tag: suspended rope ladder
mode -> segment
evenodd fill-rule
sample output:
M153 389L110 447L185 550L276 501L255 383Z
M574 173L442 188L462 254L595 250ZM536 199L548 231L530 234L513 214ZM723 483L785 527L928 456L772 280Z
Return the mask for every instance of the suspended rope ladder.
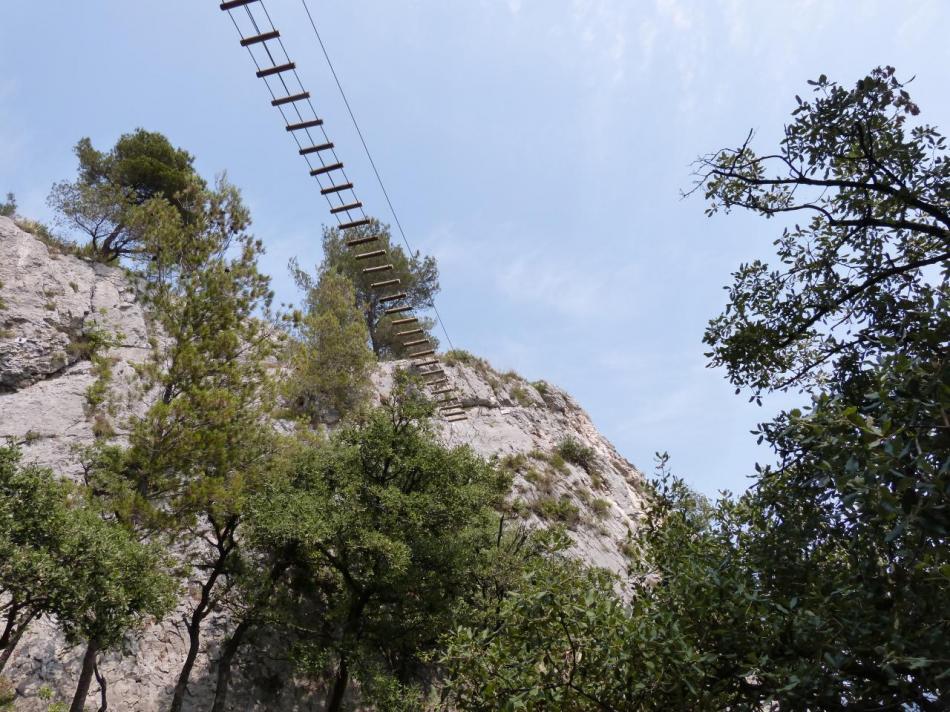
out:
M394 326L417 326L395 334L408 340L401 341L415 372L422 377L446 421L455 422L467 419L464 408L437 357L434 345L421 326L418 317L410 315L414 308L406 302L407 294L398 290L402 286L400 278L386 278L386 273L393 271L393 264L389 262L387 249L374 249L379 236L361 234L357 229L372 224L331 141L306 89L262 0L231 0L220 3L220 9L227 12L240 38L240 45L246 48L255 66L256 76L264 81L271 98L271 105L279 110L284 123L320 192L327 202L330 214L336 221L348 249L356 251L355 260L363 264L362 275L380 275L381 279L370 283L370 289L379 292L377 303L385 306L383 313Z

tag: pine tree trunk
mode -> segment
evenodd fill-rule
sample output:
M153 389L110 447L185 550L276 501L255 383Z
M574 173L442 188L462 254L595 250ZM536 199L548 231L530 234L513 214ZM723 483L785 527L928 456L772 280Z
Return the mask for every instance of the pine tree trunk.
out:
M11 602L7 613L3 631L0 635L0 649L5 649L9 643L12 631L18 614L20 610L20 605Z
M12 655L18 643L28 628L30 624L37 616L37 611L28 611L19 621L14 623L11 631L7 637L6 644L3 648L0 654L0 672L2 672Z
M231 678L233 660L247 632L251 626L250 619L246 618L239 623L232 635L228 638L222 647L222 651L218 663L217 678L214 701L211 712L224 712Z
M341 656L334 683L331 694L326 707L326 712L338 712L340 711L348 683L348 676L349 674L347 662L345 656Z
M74 697L68 712L83 712L86 699L94 672L96 657L98 653L98 646L95 640L89 640L83 659L81 672Z
M173 697L170 708L170 712L181 712L190 676L195 664L200 644L200 627L205 614L205 607L200 603L193 613L190 622L186 624L189 638L189 645L187 655L175 686Z
M207 580L202 584L199 600L190 618L186 620L189 643L188 651L177 681L175 687L170 707L170 712L181 712L190 677L196 661L200 645L200 633L203 620L212 612L212 592L218 579L224 572L227 559L234 547L233 534L234 528L233 523L224 529L226 533L218 533L219 543L217 547L218 554Z

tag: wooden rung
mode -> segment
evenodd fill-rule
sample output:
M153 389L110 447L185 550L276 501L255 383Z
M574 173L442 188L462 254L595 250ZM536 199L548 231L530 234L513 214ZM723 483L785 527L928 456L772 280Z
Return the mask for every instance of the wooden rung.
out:
M342 212L347 212L361 208L363 204L359 201L350 204L334 207L330 209L330 214L336 214Z
M414 307L406 305L408 306L395 307L384 310L386 314L391 314L402 313L407 311L411 311ZM395 323L400 323L398 322L392 322Z
M306 155L332 149L334 145L331 141L323 144L311 146L299 149L299 155Z
M256 72L257 78L262 78L295 69L295 63L291 62L281 65L277 65L260 70Z
M343 230L349 229L362 226L367 225L371 223L371 218L365 218L361 219L347 223L343 223L338 226L338 229Z
M463 406L459 405L452 405L448 406L444 406L439 408L440 411L444 411L457 410L461 412L465 412Z
M437 364L439 363L438 359L434 359L416 364L413 365L417 368L420 368L431 365Z
M401 346L408 347L415 346L423 344L429 343L429 339L425 338L420 339L409 342L404 342Z
M306 91L301 93L277 98L271 101L272 106L280 106L285 104L307 99L310 99L310 93Z
M379 298L378 302L382 304L401 299L405 298L407 296L405 292L401 292Z
M443 378L427 382L426 385L431 386L435 386L444 384L449 382L449 378Z
M431 355L436 353L436 349L428 349L423 351L407 354L411 358L416 358L424 356Z
M376 241L379 237L375 235L371 235L365 237L355 238L346 242L346 245L350 247L356 246Z
M256 2L258 0L229 0L220 4L220 10L226 11L249 4L252 2Z
M432 369L434 370L424 372L420 372L418 375L425 377L425 376L434 375L444 374L445 373L443 369Z
M388 286L396 285L400 284L400 280L398 278L394 279L373 283L369 286L372 288L380 288Z
M409 318L397 319L392 321L392 325L399 325L413 323L418 323L418 317L407 317Z
M443 399L439 400L438 399L433 401L434 403L442 405L451 404L457 404L457 397L448 397Z
M452 387L448 387L450 388L440 389L442 390L433 391L434 396L435 395L439 395L454 392L456 389Z
M246 47L250 45L259 43L278 38L280 35L279 31L273 30L274 31L267 32L254 36L242 39L239 45Z
M396 336L408 336L416 334L420 334L424 332L424 329L419 328L411 330L406 331L398 332L397 331Z
M384 249L377 250L358 254L355 257L356 260L360 260L369 259L375 257L382 256L386 255L386 250Z
M325 195L346 190L354 188L352 183L345 183L343 184L335 185L321 190L321 194Z
M315 127L319 127L323 124L323 120L317 117L316 119L304 121L287 125L285 128L288 132Z
M328 165L313 169L309 172L311 176L315 176L325 174L341 168L344 166L340 162Z
M468 417L463 415L464 416L456 417L448 417L446 418L446 422L450 422L451 423L463 421L468 420Z
M387 264L365 268L361 269L364 274L369 274L390 271L394 268L392 264Z

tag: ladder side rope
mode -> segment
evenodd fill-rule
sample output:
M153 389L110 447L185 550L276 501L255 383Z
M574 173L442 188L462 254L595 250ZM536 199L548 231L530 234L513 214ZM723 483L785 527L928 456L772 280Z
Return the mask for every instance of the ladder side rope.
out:
M348 238L350 230L369 224L370 220L312 102L310 97L262 0L229 0L220 3L220 9L227 12L240 38L240 45L246 48L256 69L256 76L264 80L273 105L280 112L286 130L292 137L327 203L348 248L369 251L356 253L365 275L385 274L394 268L388 261L386 251L359 247L379 239L373 236ZM396 289L397 293L380 296L379 304L394 304L383 310L383 315L391 317L393 327L416 327L396 334L409 338L401 345L406 348L422 347L415 351L406 351L412 366L423 378L443 419L452 423L466 420L465 407L455 393L457 389L449 384L431 341L424 336L418 317L411 315L412 306L398 303L408 295L398 291L400 279L384 278L370 284L371 289ZM413 253L344 93L343 98L407 249ZM450 346L454 348L435 305L430 303ZM331 70L342 94L342 89L331 64ZM304 2L314 32L316 27ZM255 13L253 8L259 8L263 13ZM467 382L468 376L460 371Z

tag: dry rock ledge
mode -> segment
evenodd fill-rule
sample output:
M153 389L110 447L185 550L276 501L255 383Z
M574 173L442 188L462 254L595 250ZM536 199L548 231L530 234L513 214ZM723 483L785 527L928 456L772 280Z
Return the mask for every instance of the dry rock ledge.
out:
M64 478L79 476L76 450L106 432L120 443L128 420L148 407L149 395L139 388L134 366L144 361L159 337L138 298L134 280L125 270L87 261L61 251L19 228L12 220L0 216L0 438L21 444L25 460L47 465ZM500 374L479 358L463 357L446 365L451 378L459 382L470 410L468 421L440 424L442 437L449 446L466 443L483 456L499 456L516 473L510 499L513 510L528 523L543 526L552 521L567 523L578 559L619 572L625 569L624 545L641 512L643 476L597 430L586 413L567 393L548 383L529 383L515 373ZM164 621L128 638L121 655L106 655L101 668L109 683L110 709L148 712L165 710L186 650L183 617L193 592L185 590L178 610ZM19 646L5 673L23 697L17 701L17 710L47 710L49 697L68 700L78 675L81 650L67 645L51 624L38 622ZM233 710L319 710L310 691L275 666L255 658L253 646L247 646L237 660L230 705ZM228 629L227 615L220 613L209 620L204 637L206 649L192 678L186 709L209 710L214 680L208 665ZM90 409L87 393L98 377L82 346L95 329L119 337L106 354L112 366L106 408ZM567 437L594 453L586 468L559 458L554 452ZM396 363L384 363L373 378L380 395L388 390ZM90 690L90 706L99 693Z

